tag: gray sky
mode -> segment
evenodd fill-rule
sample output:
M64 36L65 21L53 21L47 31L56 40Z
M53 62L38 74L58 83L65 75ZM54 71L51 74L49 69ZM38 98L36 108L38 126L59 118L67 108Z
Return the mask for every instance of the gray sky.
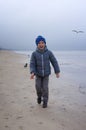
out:
M4 47L10 49L20 49L31 50L35 49L36 45L35 44L35 38L39 35L43 35L46 39L48 48L54 50L80 50L78 49L86 50L86 0L0 0L0 47ZM82 30L85 32L83 33L76 33L71 30Z

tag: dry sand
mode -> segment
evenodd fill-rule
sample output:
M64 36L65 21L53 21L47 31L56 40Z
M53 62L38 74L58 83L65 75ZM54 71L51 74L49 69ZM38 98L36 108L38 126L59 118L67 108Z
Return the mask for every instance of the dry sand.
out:
M36 94L34 84L35 84L34 80L30 80L29 69L29 67L25 68L24 67L24 63L28 61L28 57L25 55L16 54L16 53L9 51L0 51L0 130L51 130L86 130L86 94L83 87L78 86L78 84L75 84L70 81L67 80L66 73L65 75L61 73L61 76L58 80L53 73L50 77L49 92L49 99L48 108L42 108L42 105L38 105L36 101Z

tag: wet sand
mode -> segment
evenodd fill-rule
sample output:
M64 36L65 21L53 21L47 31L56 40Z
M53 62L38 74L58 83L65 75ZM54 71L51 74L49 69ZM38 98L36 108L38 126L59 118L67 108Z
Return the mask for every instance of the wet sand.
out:
M17 54L11 51L0 51L0 130L42 130L46 129L47 130L85 130L86 128L86 86L80 85L76 83L72 82L72 80L68 80L67 75L62 72L60 77L58 80L55 76L53 72L51 76L50 75L49 92L49 100L48 107L44 109L43 110L42 105L38 105L36 101L36 94L34 84L35 84L34 80L30 80L29 67L24 68L24 64L29 61L27 55Z

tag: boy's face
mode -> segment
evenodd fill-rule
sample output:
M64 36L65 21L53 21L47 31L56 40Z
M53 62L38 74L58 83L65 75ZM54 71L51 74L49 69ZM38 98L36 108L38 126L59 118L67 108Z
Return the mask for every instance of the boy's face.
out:
M41 40L38 44L38 48L41 50L43 50L45 47L45 43L42 41Z

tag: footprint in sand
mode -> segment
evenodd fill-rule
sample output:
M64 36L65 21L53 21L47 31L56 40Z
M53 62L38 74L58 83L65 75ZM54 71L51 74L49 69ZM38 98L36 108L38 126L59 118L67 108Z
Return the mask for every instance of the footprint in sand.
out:
M13 116L8 113L5 113L4 115L4 119L8 120L11 116L12 117Z
M44 123L42 122L38 122L38 124L42 125Z
M10 118L6 117L4 119L8 120Z
M15 103L15 101L11 101L11 103Z
M32 110L29 111L32 112Z
M84 84L80 84L79 87L79 92L82 94L86 95L86 85Z
M6 125L5 128L9 128L10 127Z
M19 119L23 118L23 116L19 116L15 119Z
M33 109L34 107L35 106L31 106L29 107Z
M34 106L30 106L30 112L34 111L31 109L34 109Z
M19 126L19 129L22 130L23 130L23 126Z
M55 118L52 118L53 121L55 121Z
M24 97L24 99L27 99L29 97Z

